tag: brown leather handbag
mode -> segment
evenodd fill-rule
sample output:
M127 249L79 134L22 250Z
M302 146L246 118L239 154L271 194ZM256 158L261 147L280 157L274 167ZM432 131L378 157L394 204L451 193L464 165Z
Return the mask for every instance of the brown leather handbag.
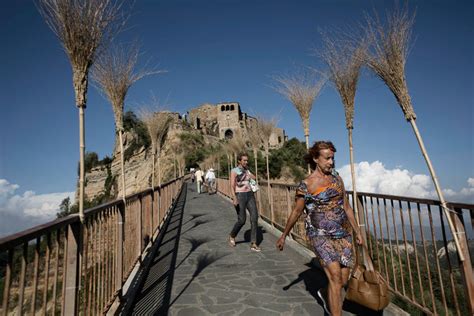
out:
M368 253L366 246L362 245L362 254L365 259L367 267L364 265L359 263L359 259L357 255L355 267L348 282L348 288L346 294L346 299L369 308L370 309L377 311L383 310L390 302L390 298L387 284L379 272L374 269L373 263Z

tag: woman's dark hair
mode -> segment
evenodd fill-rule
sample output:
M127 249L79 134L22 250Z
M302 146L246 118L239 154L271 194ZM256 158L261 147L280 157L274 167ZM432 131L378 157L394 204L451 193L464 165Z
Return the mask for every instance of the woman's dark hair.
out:
M309 151L304 157L305 162L309 164L312 170L315 170L316 166L316 164L313 159L316 158L316 159L320 156L320 151L325 149L329 149L335 153L336 152L336 148L335 147L331 141L316 141L312 147L310 147Z
M239 153L238 153L237 157L237 161L241 161L242 157L246 156L247 158L248 156L249 155L245 152L241 152Z

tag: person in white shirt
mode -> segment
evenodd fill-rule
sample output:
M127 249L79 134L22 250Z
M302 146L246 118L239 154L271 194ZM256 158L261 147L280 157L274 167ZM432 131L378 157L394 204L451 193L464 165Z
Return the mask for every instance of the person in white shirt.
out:
M211 167L207 172L205 176L206 183L207 183L208 190L208 194L216 193L216 185L215 187L216 182L216 178L213 167L212 169Z
M202 185L204 180L204 172L198 167L196 168L195 177L197 185L197 190L198 194L200 194L202 189Z

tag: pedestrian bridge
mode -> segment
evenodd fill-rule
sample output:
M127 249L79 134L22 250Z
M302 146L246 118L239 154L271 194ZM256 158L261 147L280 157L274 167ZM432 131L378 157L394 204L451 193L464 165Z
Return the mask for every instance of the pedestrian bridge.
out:
M237 216L229 198L228 180L218 179L218 195L197 194L195 186L180 178L161 186L127 197L125 203L120 200L85 211L86 221L82 223L73 215L0 239L2 315L63 314L186 315L325 315L315 292L328 283L324 274L313 262L311 253L306 247L301 222L296 225L284 251L276 251L275 242L290 211L294 193L294 186L261 183L257 198L260 211L258 238L263 252L256 253L249 250L250 227L248 222L238 235L236 248L228 247L226 239ZM466 258L461 262L452 244L452 237L438 201L362 193L358 198L369 249L375 265L390 285L393 302L385 312L390 315L399 306L411 313L472 315L473 287L471 258L473 233L474 204L450 204L458 231L464 232L460 239ZM343 312L366 315L379 314L346 301Z

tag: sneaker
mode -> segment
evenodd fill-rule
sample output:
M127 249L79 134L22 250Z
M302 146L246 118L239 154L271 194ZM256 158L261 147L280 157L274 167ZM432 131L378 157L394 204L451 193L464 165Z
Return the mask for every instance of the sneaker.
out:
M228 239L228 243L231 247L235 247L236 246L235 239L236 238L232 238L230 235Z
M261 248L257 246L257 245L256 243L252 243L250 249L252 250L250 251L261 252Z
M325 288L322 288L317 291L317 294L319 298L320 298L323 304L323 307L326 314L331 315L331 314L328 308L327 303L327 292Z

